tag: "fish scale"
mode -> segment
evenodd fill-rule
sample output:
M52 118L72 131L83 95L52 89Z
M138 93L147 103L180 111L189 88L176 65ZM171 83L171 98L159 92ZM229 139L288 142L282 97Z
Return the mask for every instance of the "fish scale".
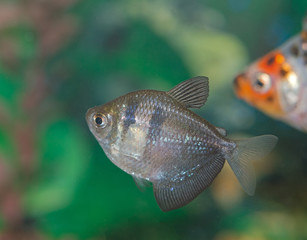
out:
M226 131L211 124L187 108L201 107L207 99L209 90L207 77L196 77L180 83L168 92L152 90L142 90L126 94L106 104L89 109L86 115L88 126L108 157L113 163L124 171L133 176L137 184L142 185L146 181L153 183L154 194L158 204L163 211L169 211L183 206L189 203L211 184L214 179L224 166L225 160L229 162L244 190L249 194L253 194L255 187L255 181L250 161L267 154L276 143L277 137L270 135L266 135L241 141L232 140L225 137Z
M133 135L129 135L129 137L124 138L122 142L118 144L124 149L130 149L131 152L135 152L134 143L135 137L141 139L140 135L146 135L146 138L141 141L140 146L145 146L142 163L143 167L137 162L135 166L131 166L126 172L145 177L142 170L148 168L166 172L171 177L177 173L172 170L174 165L171 158L175 150L183 157L183 162L177 161L175 165L177 169L182 169L186 167L186 163L191 159L195 159L195 162L200 156L203 160L206 151L196 151L196 145L200 144L203 149L208 148L208 152L214 148L218 139L213 132L209 133L202 122L194 120L192 115L196 115L187 109L178 107L178 103L171 99L167 103L165 97L166 93L154 91L152 92L145 91L144 94L141 92L136 93L144 96L138 104L138 108L132 107L135 111L135 119L131 120L137 125L141 125L137 136ZM131 118L131 112L125 110L122 125L125 126L126 120ZM136 92L128 95L124 101L123 105L127 106L131 98L135 98ZM199 134L196 137L201 138L201 142L192 141L193 135L195 139L195 134ZM158 175L151 173L148 179L153 179ZM186 125L190 126L193 131L186 129ZM164 159L154 154L156 153L161 154ZM210 133L212 138L216 137L216 141L210 139ZM211 144L211 147L205 147L205 144ZM150 120L147 116L152 113ZM120 131L116 135L123 135ZM144 111L147 107L150 111ZM165 158L170 155L170 159ZM208 140L203 139L207 136ZM167 109L173 109L168 112Z

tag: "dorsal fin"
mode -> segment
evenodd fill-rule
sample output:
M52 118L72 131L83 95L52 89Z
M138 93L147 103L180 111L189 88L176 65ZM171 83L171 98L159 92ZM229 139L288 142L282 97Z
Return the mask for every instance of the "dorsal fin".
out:
M302 30L303 32L307 32L307 11L306 14L304 18L303 17L302 26Z
M208 97L209 93L209 81L207 77L202 76L198 76L187 80L179 84L169 91L167 93L188 108L198 108L202 107L205 103Z

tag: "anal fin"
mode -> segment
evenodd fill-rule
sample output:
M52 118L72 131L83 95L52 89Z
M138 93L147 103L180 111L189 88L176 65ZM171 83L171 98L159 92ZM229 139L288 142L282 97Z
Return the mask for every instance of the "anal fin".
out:
M190 177L186 177L183 181L177 182L173 182L168 179L165 179L157 182L153 182L155 198L160 208L164 211L168 211L176 209L181 207L189 203L194 199L211 184L214 179L221 170L224 164L225 160L223 156L219 155L214 157L210 164L203 166L199 169Z

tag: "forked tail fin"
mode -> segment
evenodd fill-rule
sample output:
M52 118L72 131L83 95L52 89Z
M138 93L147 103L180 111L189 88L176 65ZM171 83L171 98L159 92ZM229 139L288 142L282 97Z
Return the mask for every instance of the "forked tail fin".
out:
M277 136L271 135L263 135L261 136L253 137L248 139L240 140L235 141L237 146L233 152L230 156L226 158L241 185L246 193L250 195L254 195L256 184L256 180L252 164L252 160L257 160L262 158L271 152L278 140Z

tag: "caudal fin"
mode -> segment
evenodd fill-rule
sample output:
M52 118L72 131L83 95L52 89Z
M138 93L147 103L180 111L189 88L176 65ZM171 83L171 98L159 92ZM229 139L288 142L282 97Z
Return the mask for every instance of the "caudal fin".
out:
M233 153L227 160L232 169L241 185L246 193L250 195L254 195L256 184L256 180L252 164L252 160L257 160L262 158L271 152L278 140L277 136L271 135L264 135L260 136L254 137L248 139L235 141L237 145Z

